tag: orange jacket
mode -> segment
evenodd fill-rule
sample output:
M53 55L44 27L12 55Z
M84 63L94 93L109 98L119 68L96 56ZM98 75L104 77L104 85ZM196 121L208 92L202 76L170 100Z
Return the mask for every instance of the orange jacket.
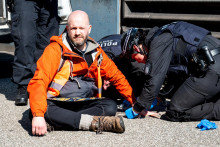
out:
M33 116L39 116L43 117L47 109L47 92L49 84L50 84L55 76L60 65L61 57L61 53L60 45L63 49L63 56L71 56L74 66L72 74L74 76L79 76L84 75L93 78L97 81L97 61L96 59L102 52L103 58L101 65L101 75L102 79L110 81L116 88L124 98L128 100L132 105L135 99L134 98L131 86L130 85L123 74L119 71L117 67L112 60L108 58L104 51L102 50L100 46L94 49L97 53L93 62L89 68L87 62L80 56L76 53L70 50L63 42L62 35L58 36L53 36L50 41L52 42L45 48L44 52L40 58L37 62L37 68L34 76L29 83L28 88L30 105ZM97 46L97 43L90 38L88 40Z

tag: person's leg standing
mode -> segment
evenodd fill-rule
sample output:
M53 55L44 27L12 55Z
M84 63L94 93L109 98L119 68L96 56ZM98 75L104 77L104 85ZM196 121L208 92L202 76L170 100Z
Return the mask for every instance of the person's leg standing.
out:
M13 11L12 12L12 36L14 41L15 47L14 62L13 69L13 73L12 77L14 82L19 85L18 86L18 92L16 98L15 104L18 105L25 105L27 104L28 94L26 89L28 84L30 80L33 76L33 74L31 70L31 67L34 61L33 58L33 53L36 47L36 38L37 32L36 25L38 16L37 12L36 1L28 0L30 1L22 0L14 0L14 4L15 6Z
M38 1L39 9L39 17L37 27L37 35L36 46L36 50L34 50L34 63L36 63L38 59L39 59L47 45L49 45L50 41L50 38L53 36L58 36L59 34L59 26L58 7L58 1L56 0L46 0L42 1ZM36 68L36 64L33 64L32 67L32 72L34 73Z

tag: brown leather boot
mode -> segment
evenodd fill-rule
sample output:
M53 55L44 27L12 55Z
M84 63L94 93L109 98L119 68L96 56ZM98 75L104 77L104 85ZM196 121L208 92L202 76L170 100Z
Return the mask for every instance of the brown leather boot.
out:
M96 131L97 134L101 134L102 132L103 131L119 133L123 133L125 130L125 126L123 120L124 119L120 116L118 117L112 116L94 116L93 119L92 124L91 122L90 130Z

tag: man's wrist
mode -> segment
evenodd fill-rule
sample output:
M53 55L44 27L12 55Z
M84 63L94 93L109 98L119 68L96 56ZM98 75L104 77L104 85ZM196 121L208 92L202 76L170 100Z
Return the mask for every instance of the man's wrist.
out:
M32 113L33 117L44 117L44 113Z

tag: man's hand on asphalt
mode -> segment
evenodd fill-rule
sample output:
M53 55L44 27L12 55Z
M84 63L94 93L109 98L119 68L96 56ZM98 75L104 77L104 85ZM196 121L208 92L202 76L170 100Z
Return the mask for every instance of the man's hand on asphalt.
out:
M153 111L148 111L146 109L142 110L139 114L139 117L152 116L150 117L160 118L161 116L161 114Z
M47 133L47 129L46 122L44 118L45 117L33 117L32 122L32 133L33 135L37 135L41 136L46 134Z

